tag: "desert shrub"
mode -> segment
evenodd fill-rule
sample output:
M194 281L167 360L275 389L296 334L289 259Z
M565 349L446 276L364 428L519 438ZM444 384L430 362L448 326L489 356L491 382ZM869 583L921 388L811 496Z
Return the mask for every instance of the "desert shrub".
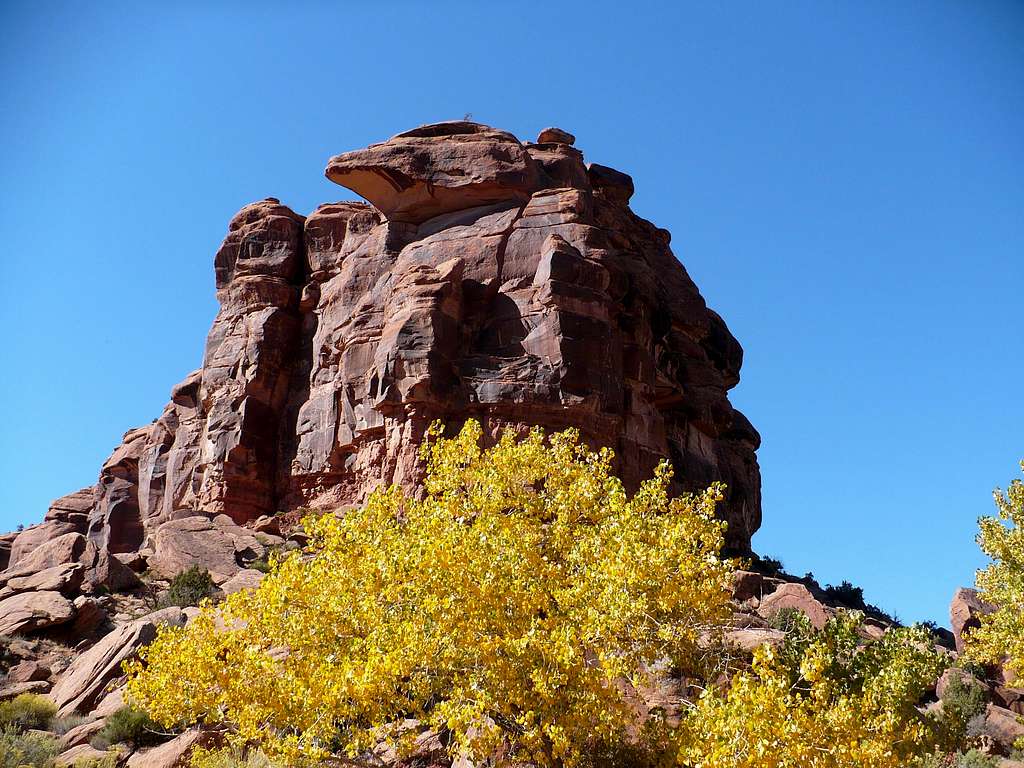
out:
M977 573L976 582L981 597L995 606L996 610L991 614L980 616L981 626L969 632L967 656L975 661L999 664L1005 660L1006 666L1019 675L1024 675L1024 482L1015 478L1004 493L997 489L994 494L998 516L980 518L979 523L978 545L993 562L985 569Z
M829 585L823 590L826 598L839 603L849 608L862 610L866 607L864 600L863 589L859 587L855 587L851 582L844 580L839 586Z
M965 739L977 735L970 732L972 721L979 716L983 716L987 706L986 693L982 685L971 679L957 674L950 679L941 699L943 719L953 744L961 742Z
M955 764L957 768L996 768L1000 762L996 758L973 749L959 756Z
M804 616L803 612L799 608L793 607L783 607L771 615L768 621L771 628L785 632L789 632L799 625Z
M214 584L208 570L196 566L192 566L174 576L170 583L168 592L164 597L161 604L165 606L171 606L186 607L199 605L202 600L212 595L214 588Z
M700 665L706 633L730 620L730 582L735 563L720 557L724 526L713 514L723 488L669 499L671 471L666 461L631 498L612 472L613 453L588 449L573 430L547 437L538 428L519 441L509 432L487 451L480 448L481 427L471 420L454 439L443 439L435 425L425 444L426 477L422 494L408 494L396 487L377 489L361 509L304 521L310 540L306 558L290 557L276 563L257 589L229 595L220 606L207 605L186 628L165 627L130 668L129 694L165 726L196 721L226 722L234 744L251 743L287 765L323 758L333 739L351 757L387 738L404 745L416 732L397 733L393 725L411 718L450 737L450 750L484 761L501 745L509 761L526 759L546 765L579 766L595 742L620 743L634 723L634 712L616 680L627 677L639 686L649 682L644 671L663 659L681 671Z
M51 721L48 730L59 736L63 735L75 728L87 722L90 722L92 718L76 715L69 715L63 717L57 718Z
M61 751L60 743L53 737L36 732L23 733L14 725L5 725L0 730L0 766L7 768L52 768L54 759Z
M114 744L123 743L135 747L140 747L155 744L163 740L164 730L143 710L131 705L124 705L108 717L104 726L90 742L96 749L107 749Z
M681 753L682 765L704 768L751 768L812 765L822 768L903 768L933 751L938 738L934 724L915 707L946 664L942 657L930 649L926 629L899 628L864 646L857 633L863 615L853 612L832 618L821 632L815 632L806 617L801 616L781 647L762 646L755 652L751 670L736 675L725 693L711 687L699 700L695 710L684 720Z
M754 565L769 575L781 574L784 570L784 565L781 560L768 556L757 556Z
M235 748L208 750L204 748L199 748L192 753L190 768L283 768L282 764L271 761L263 752L257 749L248 749L237 747Z
M118 768L121 762L121 755L116 752L111 752L100 758L80 758L75 761L73 768Z
M43 696L30 693L25 693L19 695L12 700L0 703L0 727L12 726L21 730L40 729L46 729L56 714L57 708L50 700Z

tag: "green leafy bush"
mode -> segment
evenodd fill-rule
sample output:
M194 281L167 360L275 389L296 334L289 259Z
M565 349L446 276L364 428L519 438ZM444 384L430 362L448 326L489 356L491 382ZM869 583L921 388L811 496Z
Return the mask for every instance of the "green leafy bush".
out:
M784 571L784 565L781 560L767 556L757 556L753 565L769 575L775 575Z
M19 730L46 729L56 714L57 708L50 700L43 696L29 693L24 693L9 701L0 703L0 727L11 726Z
M958 743L972 735L969 731L972 720L984 714L986 707L986 693L982 685L965 675L955 675L950 680L942 696L943 718L952 743Z
M769 625L774 629L783 631L788 633L799 627L805 619L804 614L800 609L793 607L783 607L770 616Z
M104 726L90 742L94 748L104 750L117 743L124 743L137 748L158 743L163 739L163 732L159 725L144 711L130 705L122 707L109 716Z
M838 602L847 607L854 609L862 610L866 607L862 588L854 586L851 582L844 580L839 586L830 585L825 588L824 592L826 597L830 600Z
M170 582L169 591L161 602L162 607L175 606L182 607L197 606L203 599L212 595L214 588L214 584L208 570L195 565L176 575Z
M35 733L23 733L15 725L5 725L0 731L0 766L7 768L51 768L55 757L60 753L61 747L56 739L45 734Z

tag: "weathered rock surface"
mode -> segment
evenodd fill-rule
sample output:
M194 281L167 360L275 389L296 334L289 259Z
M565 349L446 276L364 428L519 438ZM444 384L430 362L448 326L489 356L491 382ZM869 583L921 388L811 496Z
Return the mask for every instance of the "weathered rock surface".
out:
M199 515L167 522L157 529L153 538L155 553L149 560L150 569L155 575L170 579L193 565L208 569L215 583L221 584L234 576L242 569L242 562L263 556L265 549L251 531L234 525L229 518L213 520Z
M106 757L108 753L94 748L87 744L79 744L58 755L55 761L56 768L73 768L79 765L87 765L94 764Z
M417 449L427 426L437 418L454 428L470 417L482 421L490 440L502 429L578 427L587 441L616 449L621 475L632 488L664 457L672 462L679 492L723 480L729 488L722 507L731 547L745 551L760 522L759 437L746 418L731 406L726 393L738 382L743 351L669 249L669 235L629 210L634 183L626 173L584 161L569 132L545 128L534 145L487 126L464 121L423 126L378 144L330 159L327 176L371 201L324 204L304 218L271 197L245 207L234 217L214 261L220 311L208 336L202 367L172 389L170 402L155 423L129 432L101 469L98 484L55 501L45 522L18 535L11 546L11 567L45 568L36 551L59 540L81 549L83 533L97 553L128 554L179 518L228 516L237 524L303 507L326 508L359 503L381 483L413 484L419 477ZM165 544L154 556L162 573L190 560ZM237 570L222 536L214 554L229 578ZM79 554L62 552L48 558L47 565L80 561Z
M137 651L155 638L157 626L162 623L184 625L185 617L179 608L169 608L154 613L130 623L117 627L75 660L61 676L49 695L56 705L60 716L89 711L102 698L108 683L121 675L123 662L133 657Z
M957 652L962 652L964 647L964 632L980 625L979 616L989 613L993 610L993 607L981 599L977 590L970 588L960 588L955 593L950 606L950 616Z
M265 575L262 572L254 569L243 569L221 585L221 589L225 595L230 594L246 589L255 589L260 583Z
M772 618L779 612L785 609L792 609L797 610L807 616L813 626L818 629L823 628L830 617L824 607L803 584L793 583L787 583L780 586L773 592L761 600L757 612L765 618Z
M0 600L0 635L22 634L59 625L71 620L75 614L72 603L57 591L38 591L36 592L25 592Z
M1024 739L1024 724L1016 713L991 703L987 707L985 713L984 732L996 742L1001 748L1008 753L1019 739Z
M210 747L216 740L215 734L192 729L159 746L137 752L129 758L126 764L129 768L182 768L188 764L188 760L193 750L200 746Z

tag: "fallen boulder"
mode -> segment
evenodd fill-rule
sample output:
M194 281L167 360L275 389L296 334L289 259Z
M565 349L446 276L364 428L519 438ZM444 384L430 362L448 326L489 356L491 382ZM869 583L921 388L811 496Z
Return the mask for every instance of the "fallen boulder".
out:
M822 629L828 621L829 616L823 605L815 599L807 587L798 583L787 583L781 585L773 592L762 599L756 613L767 619L771 619L784 609L796 609L805 615L816 629Z
M955 593L950 606L950 616L957 652L962 654L964 647L964 634L971 629L980 626L979 616L993 612L994 607L981 599L977 590L970 588L960 588Z
M207 747L216 742L216 734L192 729L159 746L137 752L126 762L127 768L180 768L187 765L188 759L195 748L200 746Z
M17 594L0 601L0 635L17 634L25 634L69 622L74 616L73 604L58 592L52 591L38 591Z

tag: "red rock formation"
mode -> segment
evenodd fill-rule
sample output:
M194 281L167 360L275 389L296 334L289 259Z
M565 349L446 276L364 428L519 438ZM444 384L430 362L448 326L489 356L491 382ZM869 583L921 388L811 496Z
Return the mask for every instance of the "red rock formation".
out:
M632 180L622 172L585 162L570 133L547 128L535 145L477 123L455 122L424 126L370 147L330 159L326 175L370 201L325 204L304 219L272 198L247 206L234 217L214 263L220 311L208 336L202 368L178 384L158 421L130 433L104 466L97 486L56 502L46 522L21 534L11 546L12 565L41 542L66 533L86 533L91 543L115 553L138 550L159 525L171 519L226 514L238 523L301 506L327 507L359 502L379 483L413 483L418 476L416 449L428 425L437 418L455 426L472 416L493 436L503 429L578 427L589 442L615 448L626 483L634 487L663 456L671 459L680 490L722 480L729 486L722 510L731 546L745 550L760 523L760 478L755 453L760 438L745 417L730 405L726 392L738 382L742 351L719 316L711 311L669 247L669 234L631 212Z

